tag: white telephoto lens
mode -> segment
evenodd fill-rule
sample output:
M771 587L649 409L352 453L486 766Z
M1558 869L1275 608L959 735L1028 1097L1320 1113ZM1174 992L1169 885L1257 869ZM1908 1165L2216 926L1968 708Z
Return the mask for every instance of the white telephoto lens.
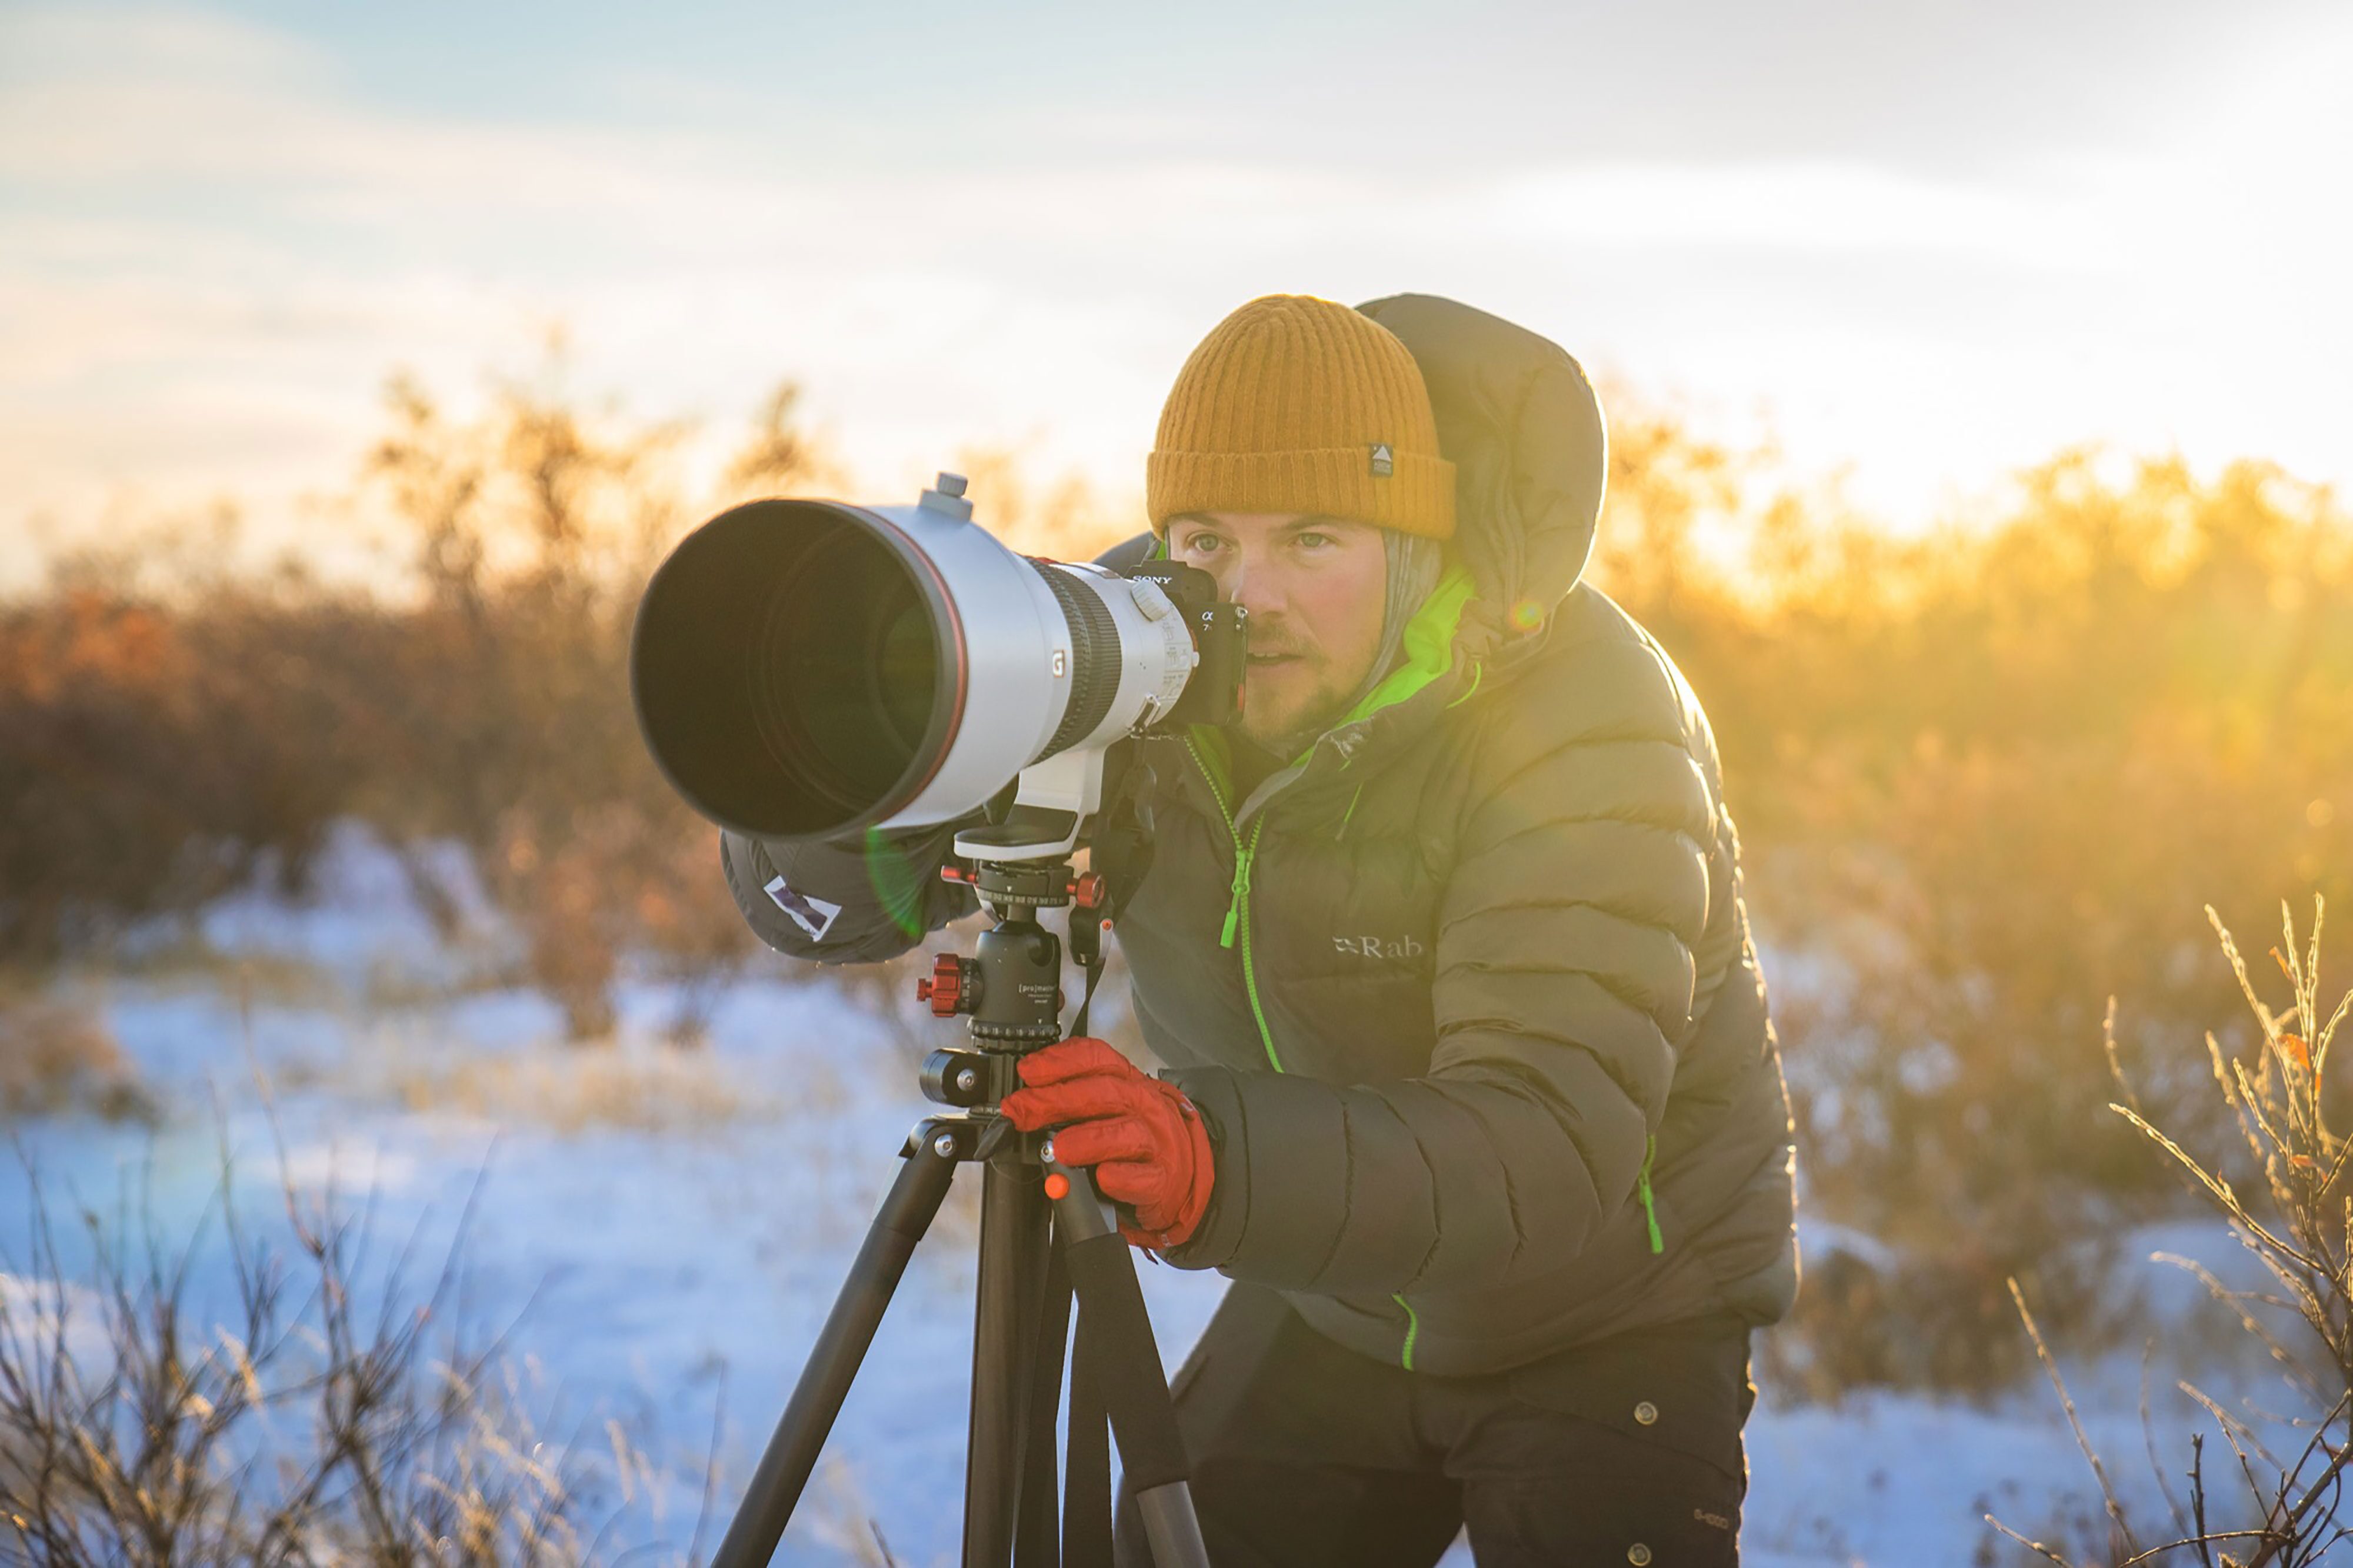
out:
M864 827L933 825L966 816L1032 763L1071 750L1103 746L1166 713L1181 694L1197 659L1186 624L1159 587L1089 566L1019 556L973 522L956 488L930 490L916 506L866 507L816 500L756 501L717 516L681 542L649 582L632 637L632 681L640 724L659 767L692 806L727 829L776 839L832 837Z

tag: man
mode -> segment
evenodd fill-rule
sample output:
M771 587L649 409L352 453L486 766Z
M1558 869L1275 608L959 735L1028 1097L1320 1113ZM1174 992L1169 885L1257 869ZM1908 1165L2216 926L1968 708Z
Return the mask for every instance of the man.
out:
M1796 1289L1790 1121L1741 897L1737 843L1703 710L1664 651L1605 595L1581 584L1604 479L1601 416L1576 362L1542 338L1449 300L1403 295L1353 310L1322 300L1276 296L1242 306L1195 350L1169 395L1146 476L1153 548L1205 568L1250 612L1250 655L1239 723L1134 743L1128 778L1150 820L1154 858L1116 923L1144 1037L1169 1068L1152 1079L1099 1041L1068 1041L1030 1056L1004 1112L1024 1127L1057 1126L1059 1149L1130 1207L1129 1237L1180 1268L1217 1268L1236 1281L1174 1385L1205 1534L1218 1564L1431 1564L1465 1524L1482 1564L1733 1563L1745 1475L1748 1330L1783 1315ZM904 950L854 848L727 842L728 872L754 926L796 956L860 961ZM843 908L822 944L774 915L757 889L773 875ZM943 829L899 841L921 869L946 854ZM934 925L970 908L961 889L941 885L925 911ZM1123 1509L1122 1558L1142 1561L1132 1511Z

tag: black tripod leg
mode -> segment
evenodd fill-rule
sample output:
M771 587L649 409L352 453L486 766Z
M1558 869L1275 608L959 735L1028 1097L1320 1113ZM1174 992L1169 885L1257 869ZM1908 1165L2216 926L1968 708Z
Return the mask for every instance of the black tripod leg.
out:
M1008 1568L1019 1504L1027 1405L1031 1379L1026 1354L1032 1348L1050 1241L1050 1215L1038 1170L1013 1161L997 1158L985 1166L976 1310L971 1411L967 1458L963 1568Z
M1110 1449L1110 1434L1100 1364L1104 1350L1101 1323L1082 1310L1072 1338L1069 1434L1065 1479L1065 1505L1062 1521L1063 1568L1113 1568L1113 1476Z
M1051 1247L1049 1253L1034 1339L1029 1360L1031 1374L1015 1562L1018 1568L1060 1568L1056 1454L1065 1347L1070 1343L1072 1298L1060 1247Z
M951 1184L956 1163L953 1132L923 1125L863 1241L741 1504L712 1562L712 1568L763 1568L770 1562L913 1250L934 1218ZM951 1140L946 1152L936 1145L941 1139Z
M1056 1204L1057 1223L1062 1227L1067 1268L1079 1301L1082 1340L1092 1338L1086 1366L1110 1412L1124 1468L1134 1493L1155 1568L1209 1568L1189 1489L1189 1469L1167 1385L1128 1247L1113 1224L1088 1173L1049 1162L1048 1170L1069 1180L1069 1189Z

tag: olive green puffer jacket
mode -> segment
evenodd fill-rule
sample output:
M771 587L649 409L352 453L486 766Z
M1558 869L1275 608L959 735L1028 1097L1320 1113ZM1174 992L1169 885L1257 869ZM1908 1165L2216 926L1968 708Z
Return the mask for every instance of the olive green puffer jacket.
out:
M1407 632L1405 665L1292 765L1235 801L1218 731L1135 742L1129 777L1151 825L1152 863L1116 922L1145 1037L1204 1114L1217 1152L1214 1197L1198 1232L1167 1259L1277 1288L1317 1330L1360 1352L1440 1374L1493 1372L1629 1328L1725 1311L1764 1324L1785 1313L1796 1291L1792 1126L1741 895L1738 844L1702 707L1663 649L1606 595L1581 584L1605 472L1600 414L1580 369L1549 342L1442 299L1406 295L1363 307L1401 337L1421 365L1461 488L1454 565ZM962 889L935 882L919 920L892 924L852 852L730 841L727 864L748 914L769 874L845 909L820 944L770 920L763 934L802 957L863 960L904 949L906 925L937 924L969 907ZM902 839L919 873L937 866L947 833Z

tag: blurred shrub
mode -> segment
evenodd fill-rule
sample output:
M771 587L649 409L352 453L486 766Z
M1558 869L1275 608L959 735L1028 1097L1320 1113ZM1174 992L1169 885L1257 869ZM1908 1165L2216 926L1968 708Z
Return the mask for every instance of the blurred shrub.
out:
M561 1005L575 1037L601 1039L613 1030L612 986L624 948L643 947L689 998L674 1035L699 1038L712 978L739 963L752 943L716 876L678 874L689 860L711 864L710 834L659 780L638 741L628 698L627 639L638 586L663 547L692 521L664 463L677 430L603 426L558 400L510 388L480 420L454 423L416 385L396 382L357 506L386 510L409 548L405 580L380 593L328 588L295 572L258 581L195 571L159 581L147 550L67 562L50 593L0 608L0 958L39 962L104 939L129 919L190 909L268 864L297 886L329 823L355 815L407 849L418 900L447 924L456 919L422 849L449 840L464 847L523 939L529 977ZM725 482L781 489L818 459L789 426L790 388L771 401Z
M0 610L0 952L45 958L127 914L200 900L248 875L263 847L282 849L289 872L298 876L323 827L358 778L348 750L352 715L334 698L346 658L365 660L382 614L357 605L287 599L264 587L220 586L195 606L174 605L92 581L69 581L47 598Z
M48 996L0 997L0 1120L81 1109L111 1120L154 1118L157 1108L116 1039L101 1021L86 1011Z

